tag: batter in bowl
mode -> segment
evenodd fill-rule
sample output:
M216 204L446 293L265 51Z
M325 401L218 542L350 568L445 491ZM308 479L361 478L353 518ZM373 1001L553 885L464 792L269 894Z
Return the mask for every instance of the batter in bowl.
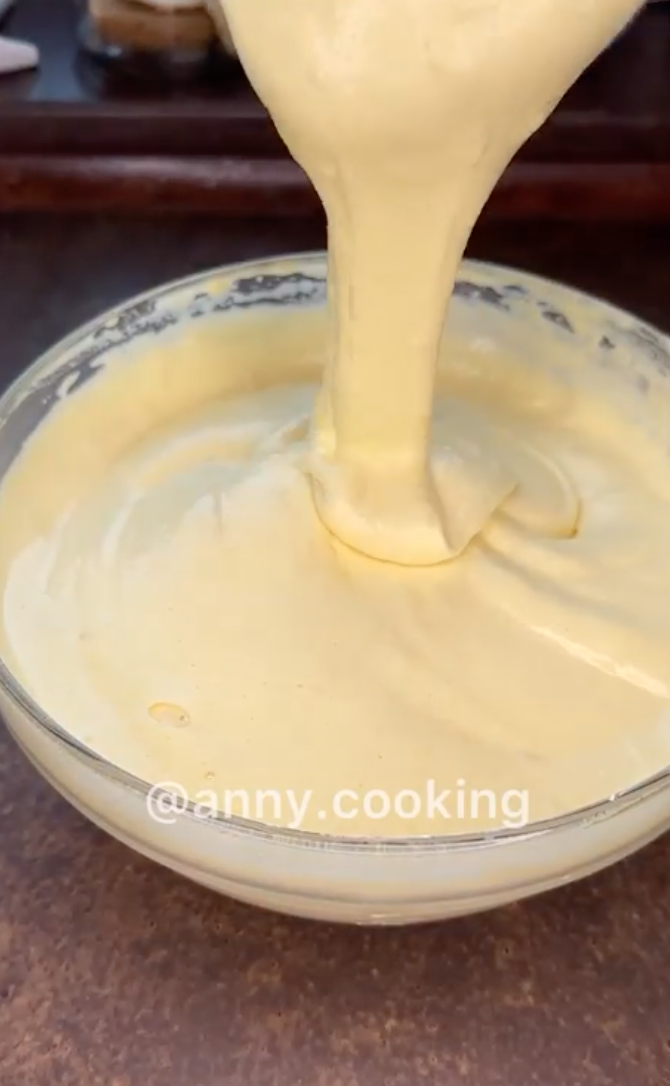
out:
M467 809L454 823L438 825L426 806L409 821L395 810L381 821L361 812L343 825L330 801L340 790L424 793L429 779L463 780L473 790L528 792L535 820L598 800L660 769L669 759L665 722L670 684L670 620L667 616L670 472L656 445L584 383L566 386L548 363L530 369L518 359L481 356L442 336L446 307L468 235L501 170L581 71L638 7L629 0L282 0L226 0L224 7L242 60L294 155L315 181L329 218L329 328L307 317L242 320L224 333L212 325L117 364L64 403L23 452L0 492L4 654L26 687L55 719L107 758L148 781L180 781L192 795L207 785L316 793L301 828L333 833L429 834L489 827L501 814Z

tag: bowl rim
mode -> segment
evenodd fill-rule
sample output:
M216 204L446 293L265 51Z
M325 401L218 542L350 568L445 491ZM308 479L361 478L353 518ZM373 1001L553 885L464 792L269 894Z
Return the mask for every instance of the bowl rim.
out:
M208 812L207 823L218 829L258 843L265 841L303 851L338 853L371 857L377 854L441 854L515 844L602 822L666 789L670 784L670 763L655 774L611 796L553 818L476 833L391 837L362 837L320 833L275 825L220 812ZM256 275L287 266L319 265L327 270L328 252L318 250L280 254L221 265L152 287L106 310L63 337L27 366L0 396L0 432L26 394L33 390L37 379L53 369L54 365L91 333L147 302L156 302L200 284L253 271ZM25 714L43 735L70 751L80 761L84 761L97 773L114 780L142 800L149 811L152 800L173 794L168 789L154 785L113 763L74 736L42 709L18 680L0 654L0 687L12 704ZM570 299L592 305L618 319L635 320L637 326L650 332L670 349L670 336L624 309L570 285L497 262L466 258L460 263L459 278L470 269L523 282L536 289L567 295ZM197 803L181 801L177 815L180 820L203 822Z

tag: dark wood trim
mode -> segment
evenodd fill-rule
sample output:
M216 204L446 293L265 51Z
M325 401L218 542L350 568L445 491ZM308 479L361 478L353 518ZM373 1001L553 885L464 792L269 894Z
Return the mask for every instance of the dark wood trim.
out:
M262 217L319 216L320 206L304 173L289 159L241 159L217 156L184 158L99 156L93 157L0 155L0 206L5 210L73 212L87 210L134 213L238 214ZM511 220L544 219L604 221L631 220L670 221L670 165L567 165L518 163L509 168L493 195L485 214L490 217Z
M49 156L0 156L0 208L11 210L68 212L87 210L152 213L218 213L254 216L292 216L318 213L320 208L305 174L289 159L242 159L226 157L191 157Z
M162 116L155 105L138 101L130 105L70 103L30 103L14 108L0 98L0 154L134 157L161 156L185 158L220 155L248 158L285 159L288 154L265 110L248 92L216 104L171 103L163 105ZM614 116L604 111L590 115L566 108L559 109L521 151L518 159L525 163L548 164L670 164L670 99L666 113L659 115ZM670 78L670 23L669 19L668 73Z

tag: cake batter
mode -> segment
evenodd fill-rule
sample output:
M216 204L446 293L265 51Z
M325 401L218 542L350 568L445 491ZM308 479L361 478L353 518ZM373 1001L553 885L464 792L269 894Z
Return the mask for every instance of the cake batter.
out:
M178 780L193 794L213 781L228 788L313 790L318 796L303 828L332 833L420 834L485 828L481 813L438 828L424 818L337 823L328 801L340 789L420 790L440 773L478 790L528 790L534 820L604 798L664 766L670 749L665 722L669 697L670 470L657 445L588 385L567 386L550 367L476 352L443 336L445 311L465 242L497 178L519 146L546 117L572 81L640 5L625 0L281 0L225 0L224 8L241 58L291 150L314 180L329 219L329 325L313 314L216 321L118 363L64 403L24 450L0 492L4 654L29 691L54 718L106 757L148 781Z
M640 5L634 0L232 0L222 0L242 61L292 153L312 179L328 215L334 346L316 418L312 465L318 509L337 536L369 555L414 566L456 557L512 492L516 511L552 535L572 535L579 515L576 499L565 479L534 459L510 462L499 450L474 458L456 437L429 452L435 362L449 296L470 231L503 170L524 141L542 124L569 86ZM527 474L548 493L540 511L529 489Z

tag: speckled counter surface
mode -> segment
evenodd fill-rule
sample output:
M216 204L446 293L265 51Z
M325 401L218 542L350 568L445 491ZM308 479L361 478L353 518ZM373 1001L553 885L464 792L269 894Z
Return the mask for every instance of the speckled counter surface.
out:
M480 917L406 931L346 929L293 921L227 902L143 860L90 826L42 783L0 727L0 1086L381 1086L532 1086L660 1086L670 1082L670 840L664 840L623 865L578 886ZM4 384L51 341L110 304L163 280L233 259L320 245L319 226L197 222L106 222L17 218L0 222L0 373ZM670 232L637 229L589 231L532 227L480 231L472 254L545 273L599 293L670 329Z

